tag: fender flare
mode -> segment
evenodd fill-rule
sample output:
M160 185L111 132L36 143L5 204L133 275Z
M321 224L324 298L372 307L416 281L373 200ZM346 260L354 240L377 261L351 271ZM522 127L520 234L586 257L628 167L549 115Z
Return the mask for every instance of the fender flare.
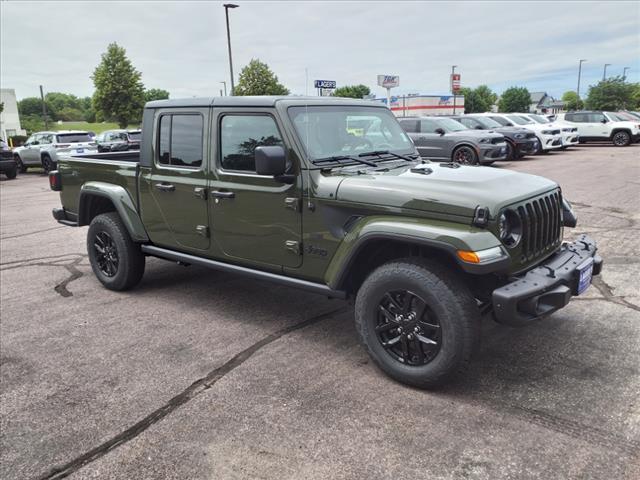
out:
M614 129L613 129L610 135L610 138L613 139L613 137L616 133L620 132L624 132L628 134L629 134L630 137L633 137L631 130L625 127L619 127Z
M389 240L419 246L424 246L440 251L455 262L466 272L479 275L488 273L508 270L510 263L509 255L495 261L480 265L469 264L459 259L456 250L467 250L476 251L502 245L490 231L472 226L441 221L432 221L426 222L419 219L412 219L393 217L379 217L360 220L353 230L347 235L334 254L325 274L325 282L334 289L339 289L347 278L359 254L373 242L381 240Z
M78 226L89 225L89 213L87 210L89 202L86 200L91 197L101 197L109 199L114 206L134 242L148 242L149 238L133 201L124 187L117 185L104 182L87 182L81 186L79 195L78 222Z

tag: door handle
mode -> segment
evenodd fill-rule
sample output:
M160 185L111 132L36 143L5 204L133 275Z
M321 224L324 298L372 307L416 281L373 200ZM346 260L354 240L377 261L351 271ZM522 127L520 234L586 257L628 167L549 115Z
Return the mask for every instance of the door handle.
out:
M236 193L228 191L211 190L211 195L216 198L234 198Z
M171 191L175 191L175 186L171 184L163 183L157 183L156 185L155 183L156 190L157 189L161 191L167 191L167 192Z

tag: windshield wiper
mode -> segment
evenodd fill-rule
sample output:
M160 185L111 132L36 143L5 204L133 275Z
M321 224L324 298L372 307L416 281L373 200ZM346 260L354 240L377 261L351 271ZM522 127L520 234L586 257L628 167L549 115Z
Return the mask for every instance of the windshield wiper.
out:
M342 155L338 156L334 156L318 159L313 160L312 163L316 164L335 162L339 162L347 160L358 163L367 165L372 167L376 167L377 165L376 163L362 159L357 157L346 155Z
M376 151L360 153L358 156L360 157L369 156L374 156L391 155L396 157L397 158L412 162L416 160L417 159L413 158L395 153L387 150L378 150Z

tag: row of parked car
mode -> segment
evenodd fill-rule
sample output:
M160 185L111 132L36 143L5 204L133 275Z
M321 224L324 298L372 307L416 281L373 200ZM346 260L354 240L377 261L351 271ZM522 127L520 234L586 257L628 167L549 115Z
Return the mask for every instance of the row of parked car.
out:
M139 149L141 137L141 130L110 130L98 134L88 131L45 131L32 134L22 146L14 148L11 155L15 164L15 172L26 172L29 167L39 167L48 172L56 168L59 155L118 151L135 150ZM12 165L7 165L8 177L12 174L14 170Z
M544 154L554 150L561 150L580 143L610 141L616 146L624 146L640 141L640 112L579 111L547 116L528 113L491 113L422 117L399 117L400 124L412 139L423 158L467 164L489 165L500 160L514 160L527 155ZM31 135L25 144L10 151L4 144L0 161L0 171L14 179L18 171L25 172L30 167L43 167L46 173L56 168L59 155L140 150L141 130L109 130L96 135L88 131L57 131L38 132Z
M496 161L517 159L527 155L548 153L554 150L562 150L580 143L610 141L616 146L624 146L640 141L640 115L636 112L603 112L581 111L555 115L550 118L546 116L528 113L488 113L445 116L405 117L399 118L400 124L413 140L421 156L433 160L450 161L458 163L490 165Z

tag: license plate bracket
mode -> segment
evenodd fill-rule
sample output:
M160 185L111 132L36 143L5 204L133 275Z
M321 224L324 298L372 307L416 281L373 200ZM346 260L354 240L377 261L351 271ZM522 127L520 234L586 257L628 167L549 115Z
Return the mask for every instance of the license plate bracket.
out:
M593 272L593 260L594 259L590 258L586 260L576 268L577 276L577 285L576 289L577 295L580 295L586 291L591 284L592 280Z

